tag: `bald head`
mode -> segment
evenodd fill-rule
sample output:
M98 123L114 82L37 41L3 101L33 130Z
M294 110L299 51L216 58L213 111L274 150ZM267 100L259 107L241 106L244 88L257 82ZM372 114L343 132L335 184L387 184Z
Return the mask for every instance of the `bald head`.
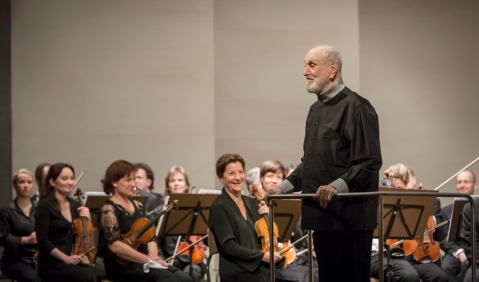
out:
M338 73L341 74L342 68L342 58L340 53L333 47L329 45L319 45L319 46L312 48L307 54L311 53L312 55L317 57L321 59L324 65L338 64Z
M331 46L325 45L320 45L310 50L305 57L305 69L303 74L306 78L306 84L308 92L317 94L319 96L331 88L341 78L342 60L339 52Z

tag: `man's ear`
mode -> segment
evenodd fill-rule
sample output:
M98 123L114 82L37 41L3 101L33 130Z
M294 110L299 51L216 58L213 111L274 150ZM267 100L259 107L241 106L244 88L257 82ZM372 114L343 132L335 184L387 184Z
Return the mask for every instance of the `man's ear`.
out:
M150 187L152 183L151 179L147 179L147 183L148 189Z
M333 63L332 62L331 67L330 79L333 80L335 79L337 75L339 70L338 69L338 65L337 63Z

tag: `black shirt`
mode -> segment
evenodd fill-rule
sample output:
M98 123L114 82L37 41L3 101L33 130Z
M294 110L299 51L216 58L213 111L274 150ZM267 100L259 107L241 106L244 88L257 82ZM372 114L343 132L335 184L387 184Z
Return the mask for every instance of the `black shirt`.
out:
M260 219L256 202L251 197L242 196L247 212L247 219L245 220L238 206L223 188L222 193L214 202L212 205L208 224L215 237L216 244L220 255L219 273L222 280L229 280L233 281L238 278L241 281L241 277L251 277L255 281L263 280L259 269L264 253L259 251L260 245L255 230L255 222Z
M72 230L72 224L75 219L79 218L79 213L78 208L81 206L79 202L72 199L68 198L70 205L70 210L72 218L72 222L68 221L62 214L55 203L50 198L40 200L38 204L35 216L36 226L35 226L39 250L39 263L61 262L49 253L55 248L57 248L66 255L70 256L74 242L74 238Z
M315 193L321 185L326 185L339 181L346 184L348 192L373 192L378 190L379 170L382 164L379 137L379 126L378 117L372 105L366 100L346 87L344 87L338 94L322 101L324 97L320 97L310 108L306 123L302 162L279 187L285 192L289 192L288 185L296 191L302 190L303 194ZM376 208L376 198L340 199L334 197L326 209L322 209L317 201L312 199L304 199L302 207L302 228L316 230L375 230L377 223Z
M26 263L33 263L33 256L37 249L37 244L21 244L21 237L28 236L35 231L35 220L36 202L32 201L32 207L31 205L29 216L26 216L17 203L17 200L15 199L0 210L0 241L4 249L2 260L3 262L20 260Z

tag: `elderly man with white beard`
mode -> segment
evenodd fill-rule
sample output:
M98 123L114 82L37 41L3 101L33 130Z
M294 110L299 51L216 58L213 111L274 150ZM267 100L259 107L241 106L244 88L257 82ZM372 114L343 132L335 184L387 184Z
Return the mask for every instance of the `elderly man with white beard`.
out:
M306 54L304 75L308 92L316 94L319 98L310 108L306 123L302 162L278 187L267 191L266 198L271 194L289 193L296 191L315 194L315 199L304 199L302 205L302 228L314 230L314 245L318 263L319 281L370 281L371 247L373 232L377 224L376 198L359 198L339 199L334 196L338 193L373 192L378 190L379 170L382 164L379 137L379 126L378 117L372 105L365 99L345 86L342 79L342 61L340 53L331 46L322 45L312 49Z

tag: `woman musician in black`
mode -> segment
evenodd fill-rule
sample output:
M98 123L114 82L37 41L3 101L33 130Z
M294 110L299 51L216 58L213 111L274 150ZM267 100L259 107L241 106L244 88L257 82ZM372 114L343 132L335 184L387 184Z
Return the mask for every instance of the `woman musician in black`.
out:
M102 180L104 192L108 194L112 194L111 198L104 204L100 210L99 227L100 227L99 238L99 245L100 255L104 257L105 267L106 273L109 280L118 281L179 282L192 282L191 278L184 272L174 267L170 266L160 258L158 256L158 249L155 241L142 245L136 250L125 244L120 241L122 236L130 231L131 227L136 220L145 216L144 208L142 204L129 198L135 194L135 184L134 177L135 167L127 161L120 160L112 163L107 170L104 179ZM166 269L149 269L148 273L144 272L143 265L151 260L155 261ZM130 262L127 264L120 264L116 259L117 256Z
M31 197L34 176L33 173L25 169L21 169L14 174L12 181L17 197L11 202L2 208L0 212L0 241L4 249L1 265L1 271L14 280L20 282L36 282L36 275L33 260L33 256L37 249L37 243L36 234L34 228L34 216L36 208L36 202Z
M219 158L216 164L216 174L223 186L222 193L214 202L211 209L208 225L214 235L220 258L219 270L221 281L227 282L254 281L269 281L269 272L270 252L260 252L260 245L255 229L255 223L261 218L260 214L264 214L268 212L268 208L265 206L259 208L254 199L250 197L242 196L241 192L245 179L245 175L244 171L245 163L242 157L236 154L225 154ZM277 268L276 275L277 281L297 281L297 278L284 275L281 270ZM279 253L274 252L274 262L280 262L283 258Z
M45 183L41 192L41 198L35 214L35 227L39 250L39 256L38 260L39 274L42 280L50 282L58 281L89 282L93 281L93 269L89 266L83 266L79 264L82 260L82 257L78 255L71 255L74 238L72 230L72 222L79 217L83 217L90 218L89 208L81 207L79 202L74 200L69 197L74 185L74 170L71 165L63 163L58 163L51 166L46 178Z

